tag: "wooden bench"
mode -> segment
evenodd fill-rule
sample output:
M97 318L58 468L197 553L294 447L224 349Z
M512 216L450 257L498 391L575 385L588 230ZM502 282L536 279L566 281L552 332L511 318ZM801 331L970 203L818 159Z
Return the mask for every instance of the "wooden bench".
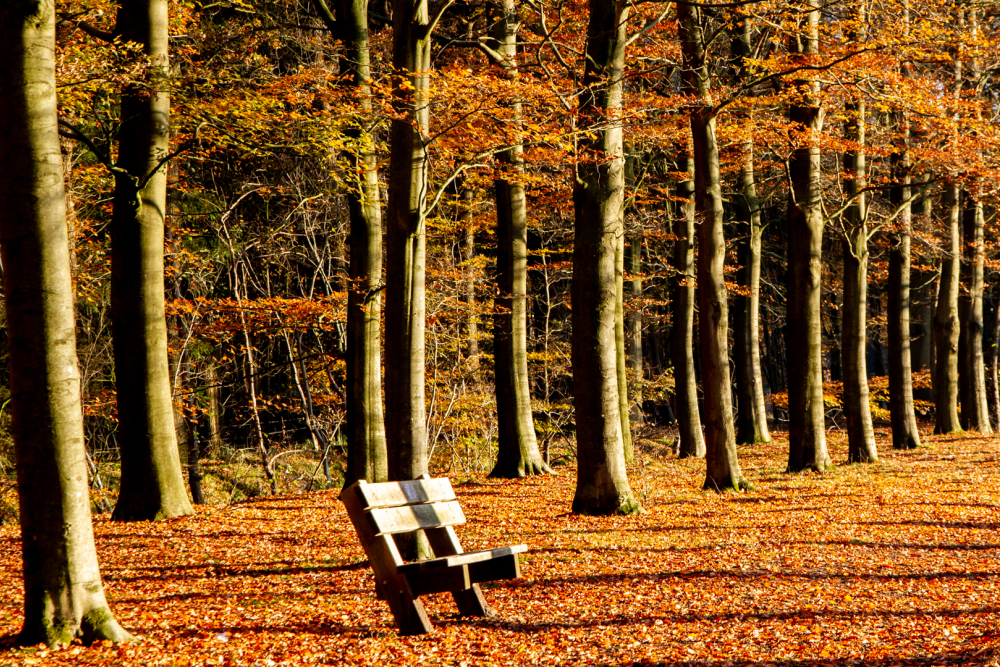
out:
M374 572L378 598L387 600L402 635L430 633L432 626L418 596L451 591L461 614L467 616L493 616L494 612L487 604L478 583L520 577L518 554L526 552L528 547L522 545L464 553L453 527L465 523L465 518L448 479L424 476L414 481L379 483L357 482L343 491L340 497L354 526ZM404 563L392 535L423 530L436 558Z

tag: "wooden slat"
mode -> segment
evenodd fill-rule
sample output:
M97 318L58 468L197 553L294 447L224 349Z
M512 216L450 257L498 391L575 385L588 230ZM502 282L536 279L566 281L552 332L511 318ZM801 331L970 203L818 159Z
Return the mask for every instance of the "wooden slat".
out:
M511 554L496 558L467 565L472 583L521 578L518 554Z
M373 509L365 513L369 525L375 535L385 535L409 532L423 529L464 524L466 520L459 503L454 501Z
M401 573L409 573L425 571L431 571L442 568L448 568L482 562L503 557L527 552L527 545L515 545L513 546L465 553L422 561L416 561L398 566L397 571Z
M447 568L430 572L418 572L407 575L408 582L414 595L421 595L448 592L464 591L472 586L468 566L461 565L456 567Z
M389 482L372 484L363 482L358 483L358 496L361 507L365 509L395 507L426 503L450 501L457 499L448 478L429 478L410 481Z

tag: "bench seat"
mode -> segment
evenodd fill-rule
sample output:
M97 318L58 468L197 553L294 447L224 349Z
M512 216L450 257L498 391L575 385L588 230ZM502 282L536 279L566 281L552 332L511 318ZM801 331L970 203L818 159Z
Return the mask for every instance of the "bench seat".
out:
M527 546L522 544L506 547L464 553L456 555L406 563L397 568L398 572L407 574L412 573L479 563L508 556L527 552Z

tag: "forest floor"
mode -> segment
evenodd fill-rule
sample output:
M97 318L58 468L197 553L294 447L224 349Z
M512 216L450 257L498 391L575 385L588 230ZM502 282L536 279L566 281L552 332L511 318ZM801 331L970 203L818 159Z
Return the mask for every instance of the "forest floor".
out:
M740 448L741 464L756 490L724 495L702 492L703 462L648 455L632 472L632 485L648 510L640 516L591 518L569 514L576 471L561 467L559 476L516 481L452 478L469 523L458 531L467 550L526 542L522 579L484 586L486 597L499 614L492 620L458 618L449 595L424 598L436 630L424 637L399 637L385 603L374 599L372 576L335 491L322 491L199 508L195 516L160 523L116 524L98 516L95 527L107 595L120 623L142 640L132 645L71 646L57 651L13 648L21 614L20 549L17 525L0 527L0 664L251 665L347 664L370 665L584 664L765 665L997 665L1000 655L1000 442L995 438L927 436L923 448L902 453L884 449L880 464L839 466L827 474L784 474L786 442ZM846 460L846 442L831 434L830 449L835 462Z

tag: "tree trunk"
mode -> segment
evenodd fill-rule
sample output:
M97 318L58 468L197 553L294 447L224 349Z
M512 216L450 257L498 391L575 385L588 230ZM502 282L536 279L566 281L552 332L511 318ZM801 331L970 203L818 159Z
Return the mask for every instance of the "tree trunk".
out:
M920 446L920 437L914 409L911 364L910 240L912 224L911 206L908 202L911 196L909 168L910 164L909 154L906 150L909 143L909 121L900 113L899 129L902 133L902 150L894 160L894 169L897 186L892 189L889 200L896 206L902 206L898 219L898 231L893 234L890 240L888 308L887 317L887 331L889 354L889 383L890 415L893 449L912 449Z
M572 296L572 363L577 434L578 478L572 511L586 514L633 513L642 510L630 488L626 473L619 401L615 334L616 284L616 251L623 227L624 179L622 124L607 121L622 108L624 55L629 8L612 0L590 0L590 16L586 51L585 88L580 98L578 114L581 128L592 129L579 138L579 155L573 192L575 215Z
M624 225L616 241L615 258L615 278L616 284L615 321L616 369L619 403L619 416L622 423L621 427L625 460L630 464L634 459L634 454L631 434L630 405L628 390L626 346L624 307L624 282L625 246ZM622 212L624 221L624 209Z
M121 4L117 24L123 41L141 44L151 63L145 85L129 85L122 90L118 159L111 230L112 247L111 304L121 464L121 489L112 519L123 521L155 520L191 514L193 510L184 485L174 426L164 301L164 213L166 209L166 171L163 162L169 151L169 97L164 84L169 76L168 51L168 0L145 0Z
M387 247L386 312L393 315L386 318L385 358L386 404L392 406L386 416L389 479L412 480L428 471L425 414L425 210L427 179L427 156L423 137L429 132L428 86L431 40L427 0L393 0L393 26L394 108L402 117L391 121L389 190L387 214Z
M934 381L936 423L934 432L941 434L960 431L958 415L958 342L960 331L958 311L960 245L959 231L960 205L960 193L957 185L946 185L944 203L949 208L947 253L943 259L934 325L936 371Z
M474 262L475 258L475 230L473 224L474 191L471 187L463 188L462 196L464 208L462 212L463 224L461 244L463 261L465 269L465 279L464 294L467 313L466 330L466 354L468 363L473 370L478 369L480 360L478 324L478 315L476 311L476 270Z
M1000 431L1000 301L995 288L994 293L994 297L996 304L994 311L994 320L993 343L991 350L991 372L992 388L994 412L994 422Z
M968 193L969 206L964 221L966 263L969 278L967 308L962 319L962 327L967 343L965 356L961 360L961 370L968 376L966 401L962 403L962 418L964 427L984 434L992 434L989 416L983 349L983 302L985 257L984 236L985 219L982 201ZM970 7L968 11L968 26L972 39L978 38L980 26L978 9ZM981 66L978 58L973 51L969 60L969 77L972 82L979 82L981 75ZM974 118L982 122L982 93L976 86Z
M866 183L866 157L864 147L866 136L866 106L863 98L846 104L846 140L855 142L860 148L844 153L844 168L847 173L846 194L854 199L845 213L845 237L843 243L843 314L842 359L844 373L843 386L843 402L848 438L848 462L875 462L878 458L870 407L866 355L867 315L866 311L868 295L867 274L869 255L868 249L867 198L862 191ZM863 41L866 16L863 1L857 14L859 26L855 37Z
M673 329L671 341L675 385L676 415L679 431L679 442L678 453L680 458L705 456L705 445L701 424L694 356L695 261L694 257L695 223L694 183L693 178L694 164L689 157L686 169L693 179L678 183L678 196L686 200L681 206L681 215L674 217L674 233L677 238L674 245L674 265L677 275L673 298Z
M498 155L509 170L510 178L499 178L494 181L497 213L497 279L499 295L496 301L497 310L494 320L495 381L498 425L498 457L490 476L511 478L553 472L543 460L538 448L532 413L527 358L527 209L523 182L523 149L518 135L510 149ZM495 24L494 35L499 44L497 51L504 59L501 65L507 78L516 81L516 42L519 20L514 0L503 0L496 10L499 16ZM514 99L511 104L515 125L520 120L521 101Z
M967 376L961 411L962 423L964 428L986 434L992 434L989 418L983 345L983 294L985 257L984 242L984 223L983 203L968 196L969 206L964 217L964 245L967 255L965 264L968 272L968 290L962 320L962 327L966 345L960 363L960 375Z
M700 8L679 3L676 7L684 64L684 81L687 92L695 95L698 105L689 113L693 142L695 197L696 211L701 220L698 230L699 251L697 260L699 320L705 415L706 468L707 472L704 488L718 491L749 488L749 484L742 475L737 458L728 351L728 298L724 272L726 247L723 229L724 213L721 184L719 156L715 130L716 120L713 105Z
M207 441L203 449L206 456L212 458L219 456L222 450L223 442L222 436L223 414L222 387L217 365L214 356L206 362L206 375L208 407L206 413Z
M118 642L131 639L113 617L104 595L92 529L81 403L63 177L57 123L55 69L55 8L52 0L0 3L0 118L4 118L4 132L0 140L0 238L8 340L12 422L19 500L24 591L24 623L17 640L21 645L66 645L77 637L86 642L107 639Z
M760 358L759 308L762 232L761 212L756 190L754 160L754 144L752 137L745 140L743 146L745 157L740 169L739 190L742 205L736 207L740 220L748 225L746 241L741 245L739 283L749 294L734 296L735 308L733 331L734 344L733 357L736 373L736 391L738 400L736 420L736 439L739 444L763 443L771 440L768 428ZM745 59L753 56L750 41L751 19L745 12L739 12L740 19L732 39L733 53L742 60L738 65L740 81L749 80ZM752 125L753 118L748 114L745 120Z
M347 131L352 146L347 155L351 167L346 173L357 175L357 182L350 184L347 195L350 217L350 254L346 334L347 342L346 375L346 432L348 448L348 460L344 483L345 488L360 479L375 482L387 481L389 474L382 400L380 342L382 259L381 212L375 139L361 127ZM371 81L367 0L335 0L336 22L323 0L315 0L320 16L330 30L343 44L340 62L340 74L344 83L356 93L361 115L367 117L371 115L370 86Z
M813 79L798 83L809 90L789 108L789 120L806 130L805 144L794 151L789 166L792 179L788 211L788 253L789 279L787 309L788 333L789 457L788 470L792 472L809 469L824 470L831 466L825 439L825 411L823 399L821 299L822 295L822 240L824 221L822 206L821 160L818 135L822 129L824 113L819 100L819 83ZM819 0L808 0L809 10L804 52L805 56L818 53Z
M641 265L642 243L642 237L635 236L626 247L627 252L626 261L630 275L628 283L629 291L635 306L630 310L627 320L627 326L626 353L628 370L637 381L641 381L644 375L643 366L642 334L643 320ZM644 397L638 388L632 399L630 414L632 421L639 424L643 422L642 402Z

